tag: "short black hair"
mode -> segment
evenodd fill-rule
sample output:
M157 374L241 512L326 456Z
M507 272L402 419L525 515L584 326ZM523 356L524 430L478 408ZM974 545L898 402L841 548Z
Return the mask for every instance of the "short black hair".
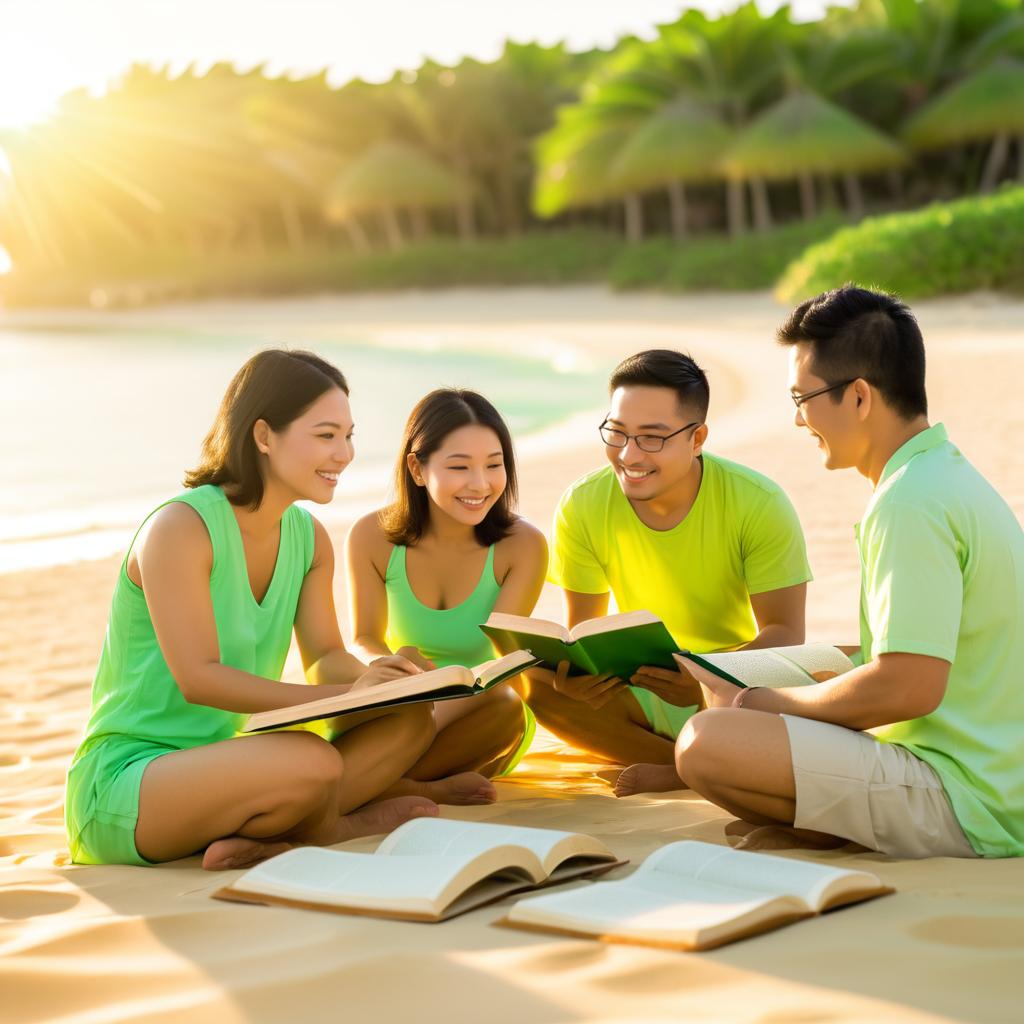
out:
M849 379L863 379L876 388L889 406L903 418L909 420L927 414L924 343L918 323L908 306L895 296L848 284L819 295L799 305L777 332L778 341L785 346L805 342L812 346L812 365L817 376L829 384ZM842 389L831 393L834 403L842 400Z
M623 386L641 386L670 388L676 392L680 405L685 408L692 408L701 422L706 419L709 404L710 392L706 373L690 356L674 350L662 349L652 349L637 353L623 360L613 371L609 379L609 394Z

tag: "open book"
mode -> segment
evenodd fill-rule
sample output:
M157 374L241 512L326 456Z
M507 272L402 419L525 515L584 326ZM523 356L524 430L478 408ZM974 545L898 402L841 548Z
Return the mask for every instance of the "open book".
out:
M516 650L501 658L470 668L449 666L361 688L354 688L344 694L251 715L242 729L243 733L253 733L288 725L316 720L368 709L410 703L458 698L479 694L539 662L529 651Z
M522 648L528 649L549 668L554 669L560 661L567 660L575 669L588 674L611 673L626 680L640 667L646 665L675 668L672 655L680 649L662 622L649 611L635 611L586 620L569 629L551 621L502 613L493 613L481 627L500 651L507 652Z
M498 924L545 932L691 951L709 949L832 909L894 891L870 873L828 867L812 862L738 850L695 841L682 841L666 845L650 856L629 878L519 901Z
M852 661L836 647L818 642L804 645L704 654L698 654L688 651L681 652L681 656L688 658L722 678L741 687L763 687L778 688L813 684L824 679L843 674L855 667Z
M301 847L278 855L245 872L229 886L212 894L219 899L431 922L444 920L515 893L605 872L624 863L596 838L577 833L436 818L417 818L399 827L372 853L347 852L317 847Z

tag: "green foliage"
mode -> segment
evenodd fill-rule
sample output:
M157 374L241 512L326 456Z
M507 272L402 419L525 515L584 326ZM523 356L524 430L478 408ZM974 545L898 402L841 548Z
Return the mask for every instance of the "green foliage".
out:
M848 222L836 213L829 213L813 220L789 225L760 234L751 234L732 240L719 237L695 239L675 243L667 239L658 239L625 248L611 269L609 280L614 287L621 289L654 288L670 291L725 290L754 290L772 287L786 266L810 245L832 234Z
M1024 290L1024 188L1017 187L989 196L935 204L921 210L872 218L840 232L810 249L788 267L777 288L778 296L786 302L795 302L850 281L891 291L909 299L976 289Z

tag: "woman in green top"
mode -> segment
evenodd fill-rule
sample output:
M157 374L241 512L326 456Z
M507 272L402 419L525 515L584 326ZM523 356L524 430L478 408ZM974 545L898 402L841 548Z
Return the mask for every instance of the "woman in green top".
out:
M310 732L291 731L235 738L246 715L346 692L355 681L378 682L420 670L402 657L384 657L368 668L343 648L332 597L333 550L325 529L294 501L330 502L340 474L353 459L352 419L345 379L337 369L310 353L269 350L252 357L232 380L204 446L200 467L186 475L187 490L148 517L121 566L94 686L91 718L67 777L66 820L71 855L77 863L147 863L171 860L205 850L204 868L242 867L297 843L324 844L391 829L411 817L437 813L436 803L415 794L366 805L389 789L428 748L435 735L428 704L355 716L335 746ZM308 681L317 687L279 682L294 628Z
M453 664L473 666L497 656L479 627L493 611L529 615L539 596L548 564L544 534L513 513L517 491L513 446L507 426L490 402L471 390L439 389L423 398L409 417L395 475L396 502L359 520L350 532L346 549L351 595L354 649L369 659L397 652L425 668ZM511 683L504 683L482 695L434 704L437 739L391 792L417 793L441 802L489 803L497 796L489 778L510 771L527 750L536 722Z

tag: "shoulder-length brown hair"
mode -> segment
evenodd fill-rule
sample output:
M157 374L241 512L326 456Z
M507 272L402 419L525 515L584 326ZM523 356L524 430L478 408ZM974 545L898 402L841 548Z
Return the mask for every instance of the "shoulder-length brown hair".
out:
M262 418L274 432L281 432L323 394L336 387L349 394L347 382L339 369L309 351L270 349L260 352L248 360L234 376L223 398L214 423L203 443L199 465L185 474L184 485L190 489L209 484L221 486L232 503L258 509L264 495L264 482L259 454L253 434L255 423Z
M441 447L447 435L466 425L477 424L492 429L500 441L507 481L505 490L482 521L474 527L477 542L487 547L507 536L518 518L514 512L519 497L513 443L508 427L493 405L479 393L467 389L442 388L433 391L420 400L409 416L394 473L395 501L380 513L380 521L389 542L408 547L422 538L428 524L430 499L425 488L416 484L408 467L408 456L413 453L421 464Z

